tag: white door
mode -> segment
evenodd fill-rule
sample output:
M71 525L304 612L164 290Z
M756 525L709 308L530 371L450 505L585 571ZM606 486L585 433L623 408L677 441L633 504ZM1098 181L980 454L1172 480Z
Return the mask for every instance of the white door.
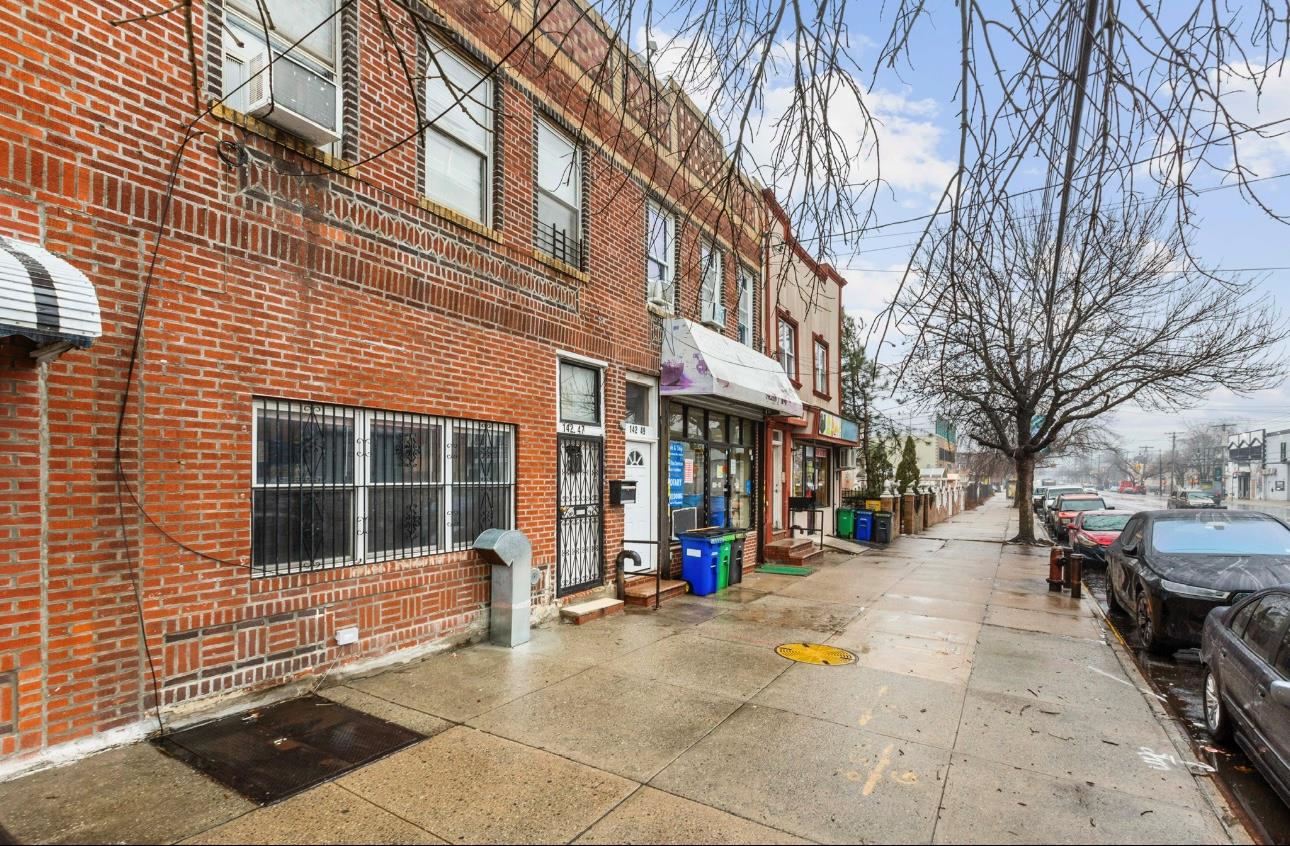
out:
M655 443L648 441L627 440L624 479L636 482L636 502L624 504L624 548L636 551L640 556L643 567L652 569L656 563L657 545L648 543L633 543L633 541L657 541L654 514L657 495L656 486Z

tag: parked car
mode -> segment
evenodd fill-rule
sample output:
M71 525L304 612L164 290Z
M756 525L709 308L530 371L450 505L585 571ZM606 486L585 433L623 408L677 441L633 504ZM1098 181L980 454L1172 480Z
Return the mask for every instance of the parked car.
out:
M1236 741L1282 799L1290 805L1290 604L1290 589L1278 588L1251 595L1230 607L1214 609L1205 619L1200 654L1205 668L1203 703L1206 726L1217 742Z
M1078 486L1057 486L1047 488L1045 492L1045 500L1042 506L1042 510L1046 519L1053 507L1057 497L1063 494L1083 494L1082 488Z
M1050 530L1058 540L1065 539L1068 528L1078 514L1083 511L1104 510L1109 510L1104 500L1099 496L1081 492L1072 494L1061 494L1056 498L1053 508L1049 511L1047 521Z
M1145 486L1141 484L1137 483L1132 480L1122 480L1119 484L1118 493L1123 494L1145 494Z
M1245 594L1290 582L1290 528L1280 520L1259 512L1191 509L1146 511L1135 514L1107 550L1107 605L1128 611L1134 616L1141 644L1150 651L1163 652L1179 647L1199 645L1205 617L1215 607L1231 604Z
M1105 566L1106 562L1105 552L1107 547L1119 537L1122 530L1132 515L1127 512L1118 512L1114 510L1091 510L1079 512L1074 521L1068 528L1067 533L1072 552L1083 555L1086 563Z
M1041 510L1045 497L1047 488L1042 486L1034 489L1032 497L1032 509L1037 515Z
M1167 504L1167 508L1217 508L1218 504L1211 493L1201 490L1194 489L1178 491L1170 495Z

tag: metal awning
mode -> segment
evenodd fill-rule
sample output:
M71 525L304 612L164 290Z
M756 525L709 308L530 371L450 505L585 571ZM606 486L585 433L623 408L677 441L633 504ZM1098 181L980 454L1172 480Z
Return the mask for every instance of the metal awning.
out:
M776 415L801 416L804 410L801 400L778 362L745 345L689 320L677 318L664 321L661 361L660 392L666 396L705 396L734 402L767 410Z
M36 244L0 237L0 337L22 335L42 344L61 342L79 347L87 347L102 334L99 304L93 284L84 274L67 262Z

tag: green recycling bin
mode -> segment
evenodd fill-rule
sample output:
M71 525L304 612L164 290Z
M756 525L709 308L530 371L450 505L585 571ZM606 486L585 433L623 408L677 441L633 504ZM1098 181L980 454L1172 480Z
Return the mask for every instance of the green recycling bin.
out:
M730 583L730 571L732 543L736 536L732 534L722 537L718 562L717 585L718 591L728 588Z
M872 542L880 544L889 544L891 541L892 531L893 513L889 511L878 511L873 513L872 538Z
M855 521L855 509L847 508L838 508L836 511L836 536L842 538L852 538L854 533Z

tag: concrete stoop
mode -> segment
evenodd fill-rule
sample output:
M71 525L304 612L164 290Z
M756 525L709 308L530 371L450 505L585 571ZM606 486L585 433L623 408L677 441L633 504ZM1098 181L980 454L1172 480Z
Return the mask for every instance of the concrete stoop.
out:
M561 608L560 615L564 621L579 625L608 616L615 614L622 613L624 609L624 601L605 597L567 605Z

